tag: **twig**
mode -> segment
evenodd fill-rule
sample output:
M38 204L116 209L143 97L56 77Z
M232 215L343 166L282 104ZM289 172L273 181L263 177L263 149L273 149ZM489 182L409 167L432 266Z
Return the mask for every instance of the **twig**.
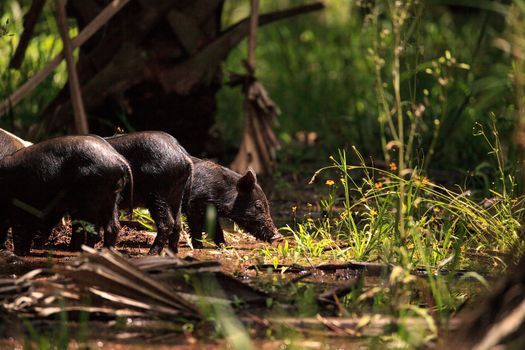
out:
M357 284L358 284L359 278L355 278L355 279L331 289L328 290L322 293L318 296L318 300L325 303L330 303L338 300L337 297L344 296L349 293L356 288Z
M251 0L251 5L250 24L248 42L248 55L247 62L252 74L254 74L256 65L255 61L256 59L256 40L259 14L259 0Z
M85 111L78 77L74 61L72 44L68 32L67 17L65 7L65 0L55 0L57 15L57 21L58 27L63 44L63 52L65 56L67 65L68 77L75 122L76 132L79 134L85 134L89 133L87 118Z
M303 273L289 280L285 284L285 286L291 285L296 283L300 281L313 275L314 274L310 271Z

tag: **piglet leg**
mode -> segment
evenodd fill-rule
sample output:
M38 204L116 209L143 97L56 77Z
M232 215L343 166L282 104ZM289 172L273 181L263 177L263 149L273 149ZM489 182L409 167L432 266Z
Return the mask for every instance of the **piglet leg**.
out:
M15 255L22 256L29 255L32 243L31 229L25 225L15 224L12 228L13 243L14 247L14 251Z
M157 234L154 242L150 249L148 254L152 255L156 255L161 253L163 249L169 238L173 233L175 225L175 220L173 216L172 211L170 207L166 201L158 198L157 198L148 204L148 208L152 217L156 224L157 228ZM176 248L173 252L177 252Z
M204 228L204 210L200 210L196 208L191 208L187 214L188 225L192 242L193 249L203 249L202 237L202 233Z
M224 237L224 233L222 228L220 224L220 222L218 218L216 218L214 234L213 239L214 243L218 246L219 246L226 243Z

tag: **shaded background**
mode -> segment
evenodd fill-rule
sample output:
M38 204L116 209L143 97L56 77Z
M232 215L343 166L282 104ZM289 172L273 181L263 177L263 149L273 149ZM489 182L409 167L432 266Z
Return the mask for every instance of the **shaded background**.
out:
M281 172L293 171L306 163L325 164L330 153L355 145L366 158L373 158L377 161L395 159L386 147L390 137L384 112L384 103L392 105L391 85L392 33L383 15L389 10L383 2L327 0L325 10L273 23L258 30L257 76L283 111L274 130L283 144L278 156ZM475 136L477 128L487 128L494 122L503 140L510 141L515 118L512 57L497 45L508 29L503 16L498 13L498 2L487 2L482 9L434 1L426 1L421 6L421 12L410 14L418 20L403 51L401 85L406 115L407 134L413 127L412 151L414 155L411 166L426 167L437 181L467 182L477 188L487 190L495 175L486 155L490 150L482 138ZM109 136L118 126L128 130L158 129L170 131L194 155L214 157L227 164L233 158L239 146L242 128L242 94L240 89L221 85L228 79L228 71L242 72L241 60L246 57L246 44L244 40L233 50L207 85L177 99L170 95L142 101L146 96L163 94L157 84L141 84L128 89L123 103L117 103L115 98L105 102L101 108L88 109L92 131ZM0 5L1 19L9 34L0 40L0 97L5 98L60 50L61 45L53 13L53 2L48 2L40 19L20 71L9 69L8 64L22 31L23 15L30 5L28 0L6 0ZM64 62L52 76L0 121L0 125L24 137L31 136L30 130L41 122L41 116L49 112L49 105L63 87L66 80ZM216 30L223 29L249 15L249 1L229 0L224 3ZM301 0L262 1L261 13L309 3ZM509 168L516 163L512 141L503 145ZM158 43L160 28L143 38L144 45L164 46ZM55 127L37 138L68 132L66 128ZM121 15L132 17L135 5L129 3ZM70 19L70 35L78 32L76 20ZM113 19L100 35L110 30ZM379 93L378 84L383 87L384 97ZM159 56L170 54L160 51Z

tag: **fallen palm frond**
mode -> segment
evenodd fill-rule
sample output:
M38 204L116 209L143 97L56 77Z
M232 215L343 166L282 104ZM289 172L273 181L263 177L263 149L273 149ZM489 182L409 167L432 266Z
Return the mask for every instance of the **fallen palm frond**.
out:
M19 278L14 280L5 278L0 279L0 297L4 297L8 296L15 295L28 290L31 284L28 280L35 277L43 271L40 269L36 269L24 275Z
M267 296L217 270L219 262L186 261L175 257L145 257L137 259L128 259L111 249L95 250L84 246L84 251L78 259L67 265L57 266L49 270L40 269L32 271L18 279L0 279L0 310L7 312L16 312L28 317L45 317L62 312L85 312L106 317L121 317L162 318L174 316L189 319L201 319L201 311L196 305L203 298L210 302L228 304L232 302L263 303ZM196 292L193 283L196 279L200 281L215 280L222 289L221 294L216 290Z

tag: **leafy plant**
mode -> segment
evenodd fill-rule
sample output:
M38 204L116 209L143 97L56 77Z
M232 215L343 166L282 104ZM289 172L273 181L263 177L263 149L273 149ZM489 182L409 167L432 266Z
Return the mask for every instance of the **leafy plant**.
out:
M155 223L148 210L143 208L135 208L133 211L133 216L138 223L145 229L148 231L156 231Z

